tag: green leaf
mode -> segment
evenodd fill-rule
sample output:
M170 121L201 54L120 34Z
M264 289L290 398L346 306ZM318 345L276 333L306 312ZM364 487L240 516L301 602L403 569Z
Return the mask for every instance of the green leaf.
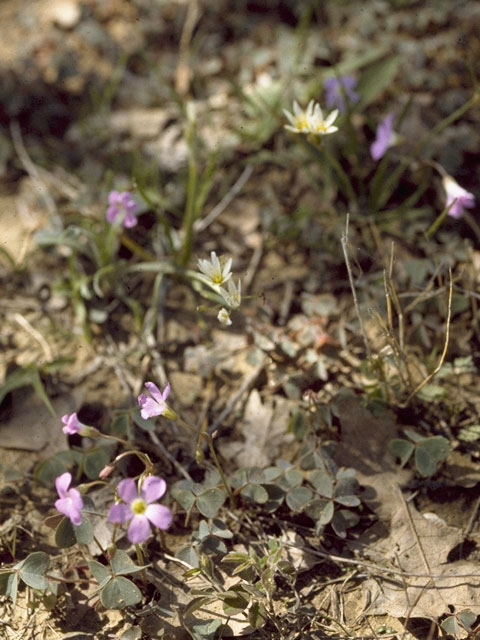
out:
M37 366L32 363L23 368L17 369L7 376L3 384L0 388L0 404L7 394L13 390L28 386L32 386L37 394L44 403L47 408L55 418L56 414L46 393Z
M222 619L211 619L192 626L188 631L194 640L213 640L218 629L222 624Z
M451 450L451 445L449 441L442 436L433 436L424 440L417 444L415 452L415 464L420 474L424 477L430 477L437 471L438 467L448 456Z
M336 511L332 519L331 524L332 528L339 537L344 538L346 537L346 529L355 526L359 521L359 517L357 513L347 510L341 509L338 511Z
M77 526L78 525L72 525L74 532L75 537L77 542L81 544L88 545L93 541L94 537L94 533L93 528L89 520L83 515L81 524Z
M212 596L199 596L190 601L190 602L186 609L184 610L183 615L184 618L187 618L200 608L209 603L217 599L216 596L210 597Z
M333 497L333 482L331 476L325 471L320 470L316 469L311 472L309 479L317 491L322 497L331 498Z
M135 564L128 554L128 553L120 549L116 549L112 557L110 562L112 570L115 575L123 575L137 572L142 570L146 568L146 566L139 566Z
M89 561L88 564L91 572L95 579L99 584L102 589L108 581L113 577L108 567L96 561Z
M299 409L293 409L288 425L287 429L287 433L292 433L297 440L302 441L307 433L310 429L309 425L305 418L305 415L303 411Z
M100 447L92 448L85 454L83 466L85 473L90 480L97 479L100 472L110 461L110 448Z
M243 611L248 607L250 600L250 596L237 587L233 587L227 592L219 593L218 596L223 602L223 607L224 613L228 616L235 615Z
M60 521L57 527L55 533L55 542L58 548L62 549L71 547L76 544L77 540L73 526L69 518L65 517Z
M360 499L357 496L353 495L342 495L338 496L335 496L334 501L335 499L335 502L347 507L355 507L360 505L361 503Z
M289 491L286 495L286 502L290 509L295 512L299 512L303 510L309 502L313 499L314 495L312 491L307 487L296 487Z
M211 488L204 491L197 496L197 508L203 516L210 518L214 518L217 516L220 509L224 503L227 495L225 491L217 488Z
M472 627L476 620L477 616L475 613L469 610L463 610L456 615L459 621L463 626L466 630L470 631Z
M173 490L172 494L174 498L178 503L185 511L189 511L194 504L196 499L195 495L191 491L183 489Z
M247 484L241 491L241 495L259 504L267 503L268 497L268 493L264 487L258 484Z
M117 437L122 438L128 438L130 434L130 425L128 417L126 414L118 415L111 423L110 428L111 433Z
M150 432L155 431L156 427L156 421L153 419L148 419L146 420L141 417L139 408L132 411L132 416L133 420L138 427L145 431Z
M375 101L382 93L386 89L391 85L398 71L401 59L400 56L392 56L378 61L370 66L362 75L358 84L358 91L361 96L361 104L360 109L364 109L368 105Z
M220 520L216 519L211 523L211 534L224 539L229 539L233 538L233 532L229 530L224 522Z
M268 513L272 513L278 509L283 502L285 497L285 492L281 488L274 484L265 484L264 487L268 493L268 501L263 505L263 509Z
M120 609L138 604L142 599L142 594L136 585L131 581L124 577L113 577L101 591L101 601L104 607L108 609Z
M49 488L54 486L55 480L59 475L61 475L69 469L59 458L55 456L51 458L48 458L39 463L35 469L34 475L36 480L43 486Z
M6 572L4 573L0 573L0 594L5 596L10 597L14 605L16 604L17 593L18 585L18 574L15 572Z
M331 500L323 499L314 500L306 507L305 512L306 514L321 525L325 525L329 523L333 517L334 511L334 505Z
M266 623L268 619L267 613L264 605L260 602L256 601L252 605L249 610L248 615L249 622L252 627L256 629L262 628Z
M458 623L458 622L455 616L450 616L443 621L442 621L440 625L444 632L457 638L460 636L462 630Z
M397 458L399 458L401 467L405 465L409 459L415 448L415 445L411 442L407 440L403 439L393 439L389 442L388 447L391 453Z
M467 442L472 442L477 441L480 437L480 424L471 425L461 428L458 433L458 439Z
M43 590L47 589L48 585L45 575L50 563L50 557L44 552L40 551L29 554L26 559L22 562L19 573L21 579L29 586L35 589Z
M440 385L431 383L432 384L426 384L418 391L417 396L419 399L427 403L437 401L442 399L446 397L448 392L446 388Z

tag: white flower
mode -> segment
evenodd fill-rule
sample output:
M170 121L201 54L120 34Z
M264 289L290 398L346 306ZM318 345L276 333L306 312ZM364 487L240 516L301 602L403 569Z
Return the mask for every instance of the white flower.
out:
M227 309L223 308L218 312L217 318L220 322L226 326L230 326L232 323L229 312Z
M455 218L460 218L464 213L466 208L473 208L475 205L475 199L472 193L469 192L459 185L453 177L447 174L443 178L442 180L446 195L446 207L449 208L448 213L451 216Z
M212 250L210 261L203 259L198 259L198 265L199 269L213 285L219 286L227 282L231 278L231 274L230 270L232 262L231 258L224 260L221 256L220 260Z
M325 135L333 133L337 131L338 127L332 125L338 115L338 109L334 110L324 119L323 113L319 104L311 100L307 106L306 110L302 110L296 101L293 102L293 114L284 109L284 113L291 124L285 126L286 129L295 133L299 133L319 135Z
M333 111L324 119L322 110L319 104L315 104L314 110L309 120L309 129L311 133L318 135L325 135L333 133L337 131L338 127L332 125L339 113L338 108Z
M285 125L286 129L295 133L310 133L310 121L313 114L315 104L313 100L310 101L305 111L299 105L295 99L293 102L293 113L290 112L284 109L283 111L290 123L290 125Z
M241 282L242 281L238 280L238 287L234 284L233 280L229 280L228 285L228 291L223 288L220 288L220 292L225 301L229 307L235 309L239 307L241 302Z

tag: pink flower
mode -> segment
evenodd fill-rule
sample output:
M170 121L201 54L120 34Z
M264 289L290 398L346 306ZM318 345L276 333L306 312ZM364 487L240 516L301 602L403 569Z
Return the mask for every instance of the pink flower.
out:
M372 144L370 148L371 156L376 161L383 157L387 150L397 142L398 136L393 130L393 124L394 114L390 112L382 121L377 128L375 141Z
M166 482L161 478L154 476L148 476L143 482L140 490L138 493L135 481L131 478L124 479L118 484L117 492L123 503L114 504L109 510L109 522L119 524L130 522L127 533L127 537L132 544L138 544L146 541L151 532L151 524L163 530L167 530L173 519L172 513L166 506L154 503L166 492Z
M65 434L70 435L80 433L80 435L86 426L78 420L77 413L73 413L69 415L65 414L61 419L64 425L62 429Z
M74 488L69 489L72 479L70 472L66 472L56 478L55 483L59 498L56 500L55 505L56 509L71 520L72 524L77 526L81 524L83 518L81 511L83 507L83 501L80 492Z
M141 408L141 418L146 419L161 415L163 415L168 408L166 402L171 388L169 384L167 384L163 393L159 389L153 382L146 382L145 386L151 395L141 394L138 397L138 402Z
M136 211L138 210L138 204L133 199L129 191L119 192L114 190L109 193L108 199L109 205L106 214L106 218L110 223L114 223L119 216L121 218L121 222L125 228L129 228L134 227L137 223Z
M448 213L451 216L455 218L460 218L463 214L465 209L473 208L475 205L475 199L473 194L464 189L449 175L445 175L442 180L446 195L446 202L445 207L449 208Z

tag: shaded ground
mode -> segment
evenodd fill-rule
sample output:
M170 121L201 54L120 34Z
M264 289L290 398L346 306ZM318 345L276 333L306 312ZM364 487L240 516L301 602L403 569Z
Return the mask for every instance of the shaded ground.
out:
M479 50L480 5L476 2L302 2L154 2L111 0L46 0L24 3L5 1L0 5L0 22L7 27L0 43L0 249L0 374L2 381L0 415L0 544L3 567L39 549L47 551L71 582L49 605L22 589L16 608L4 598L0 615L1 637L84 637L213 638L201 621L228 617L220 597L188 617L186 607L209 582L203 574L188 582L175 554L188 544L202 517L195 510L187 523L184 505L168 497L176 516L163 548L156 538L148 547L150 567L141 604L119 613L96 603L97 584L88 580L84 556L60 556L45 518L53 514L55 466L44 462L82 445L80 437L60 438L60 416L77 410L82 421L108 433L119 411L132 409L146 379L172 383L171 406L190 424L216 435L216 447L229 473L241 467L269 468L282 460L312 479L306 456L332 442L331 460L356 472L361 503L344 539L331 527L315 530L316 518L287 502L275 513L243 494L235 508L224 506L217 516L233 534L225 542L227 551L269 553L268 539L281 540L282 569L276 566L268 619L255 630L235 613L225 634L266 638L439 637L439 622L465 609L478 616L478 380L479 335L477 301L480 232L474 216L447 220L434 235L424 234L445 205L440 180L429 160L439 163L473 194L478 186L479 104L444 127L416 155L415 144L472 97ZM351 117L362 153L357 167L343 132L330 143L359 195L353 208L325 165L314 163L306 148L284 131L282 109L313 96L322 103L324 77L335 64L372 87L380 68L392 78ZM197 222L190 268L212 251L232 257L234 273L242 277L244 303L225 329L184 277L161 278L156 270L136 265L166 262L171 251L164 229L170 227L175 248L181 242L189 157L187 101L196 115L196 163L206 199ZM109 190L135 187L151 199L117 251L120 284L108 274L93 284L96 267L86 252L76 252L48 236L73 226L100 230ZM124 434L152 457L156 470L172 486L186 475L204 482L204 467L196 462L197 439L173 422L161 420L153 432L132 423ZM404 143L392 149L384 180L412 152L408 167L380 212L373 212L363 186L377 171L368 153L376 125L389 110L397 114ZM453 452L432 477L420 477L411 461L402 470L388 451L391 438L404 437L404 428L447 439ZM362 338L341 243L348 210L351 214L346 245L367 341ZM228 567L207 551L216 563L217 577L225 592L235 583ZM142 472L133 463L120 468L119 477ZM54 419L38 391L43 389L53 405ZM108 499L92 489L97 510Z

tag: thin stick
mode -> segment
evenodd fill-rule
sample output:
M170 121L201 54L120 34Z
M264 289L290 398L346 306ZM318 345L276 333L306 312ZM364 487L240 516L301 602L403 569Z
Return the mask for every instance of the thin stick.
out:
M226 208L230 203L240 192L250 177L253 171L253 166L247 165L237 180L221 200L209 213L205 218L196 220L194 224L194 231L199 232L205 230Z
M355 308L359 322L362 335L365 346L368 360L371 358L371 354L369 345L358 303L350 262L348 254L348 239L349 219L349 215L347 212L345 231L342 235L341 240L342 248L347 269L351 289Z

